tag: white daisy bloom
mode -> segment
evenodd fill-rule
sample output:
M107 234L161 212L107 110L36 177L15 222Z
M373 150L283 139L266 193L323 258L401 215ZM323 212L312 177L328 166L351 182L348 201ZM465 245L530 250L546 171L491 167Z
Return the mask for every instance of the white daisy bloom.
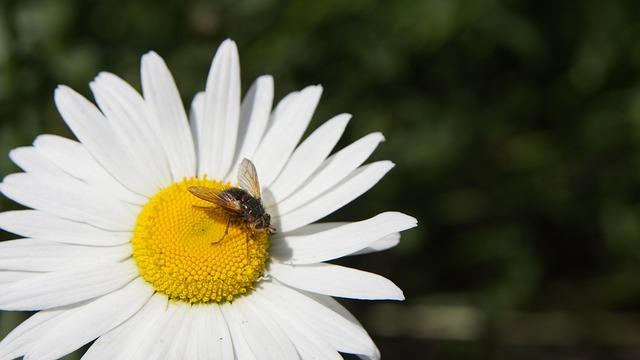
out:
M241 103L239 59L235 43L227 39L214 56L205 91L194 97L188 117L171 74L160 56L150 52L141 59L142 95L115 74L102 73L90 84L97 106L66 86L57 87L54 100L62 116L79 141L43 134L31 146L14 149L9 156L24 172L6 176L0 186L3 195L31 209L0 213L0 227L24 238L0 243L0 310L37 312L0 341L0 359L57 359L96 339L82 359L337 359L343 352L377 360L381 354L361 324L333 298L404 300L402 291L389 280L375 274L327 263L341 257L386 249L398 244L399 232L416 226L416 219L398 212L388 212L354 223L314 223L368 191L394 166L389 160L362 165L384 137L379 133L370 134L329 156L349 121L350 114L337 114L300 142L322 93L321 86L311 86L285 96L272 111L273 83L271 76L258 77ZM249 159L257 170L264 208L277 232L261 231L233 212L196 197L189 190L193 185L220 193L238 186L236 179L243 158Z

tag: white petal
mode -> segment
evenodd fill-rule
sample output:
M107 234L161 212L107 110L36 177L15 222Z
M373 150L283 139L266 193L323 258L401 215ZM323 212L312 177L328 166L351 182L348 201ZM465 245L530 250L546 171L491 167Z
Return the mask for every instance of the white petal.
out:
M266 133L252 159L258 173L262 187L269 187L281 171L291 155L295 147L300 140L310 121L321 96L322 90L322 86L309 86L303 90L297 95L285 106L283 106L277 116L273 118L273 123Z
M66 173L104 191L108 191L114 196L124 201L134 204L145 204L148 199L144 196L134 193L123 185L104 169L89 153L82 144L66 138L54 135L39 135L34 142L34 146L38 152Z
M275 210L280 214L285 214L307 203L320 195L324 192L334 187L342 181L366 160L384 138L381 133L372 133L360 139L341 150L325 160L317 171L292 195L276 205L271 203L269 207Z
M50 271L61 270L73 266L89 265L98 262L109 262L116 263L127 258L131 255L131 246L127 244L119 246L109 247L98 247L75 245L70 245L41 240L29 239L20 239L0 242L0 269L5 270L38 271Z
M402 290L386 278L375 274L346 267L324 263L308 265L292 265L282 264L274 261L270 263L269 273L278 280L290 286L300 289L317 293L338 297L368 300L405 300Z
M230 169L235 154L240 107L240 68L236 44L230 40L225 40L220 46L215 55L210 69L206 85L205 104L204 113L198 135L199 153L199 163L198 172L201 176L206 174L211 178L223 178Z
M271 120L270 125L273 125L274 119L281 117L283 113L291 104L300 94L300 91L296 91L289 93L280 100L273 111L271 115Z
M151 174L158 190L170 184L172 179L167 160L162 148L161 143L154 130L148 126L147 113L147 107L142 97L124 81L112 74L101 73L90 85L98 104L112 126L116 134L132 148L131 156L142 170Z
M242 159L247 158L252 158L266 131L273 101L274 84L272 76L265 75L258 78L252 85L245 96L240 109L240 118L238 134L238 142L236 146L236 152L234 165L225 179L235 181L238 167Z
M416 219L398 212L385 212L366 220L351 223L312 234L306 235L290 236L286 234L277 234L273 237L270 252L273 257L283 262L293 264L309 264L322 262L342 257L365 248L376 241L390 234L405 230L417 226Z
M49 273L45 273L15 282L3 288L3 292L0 293L0 310L41 310L75 303L109 293L124 286L137 276L137 267L131 260L123 263L100 263L67 268L63 270Z
M341 114L327 121L306 138L294 152L279 176L269 188L269 191L275 202L281 201L300 187L319 167L329 154L338 141L344 131L347 124L351 117L351 114Z
M174 80L164 61L153 51L143 56L141 68L142 86L145 100L149 106L150 113L157 121L160 139L165 148L165 151L174 181L180 181L184 177L194 176L196 167L195 150L192 137L184 107Z
M151 112L148 105L140 93L125 81L116 75L106 72L101 72L98 77L99 81L103 82L109 88L113 90L112 95L118 99L124 106L140 130L141 140L149 147L149 151L153 151L156 155L153 160L158 161L159 169L162 169L164 179L170 179L170 171L168 161L161 141L161 133L157 120Z
M362 324L358 321L356 317L352 315L349 311L336 300L333 297L321 294L314 293L302 291L303 294L314 300L335 312L357 326L362 326Z
M204 114L205 99L205 95L204 91L203 91L196 94L193 99L191 105L190 109L189 118L190 126L196 152L196 157L199 163L200 156L199 152L200 147L199 142L199 135L198 135L201 131L202 122Z
M130 231L117 232L104 230L87 224L64 219L36 210L19 210L0 213L0 228L21 236L43 240L73 244L99 246L111 246L125 244L129 242L132 236Z
M218 360L230 360L234 359L234 348L229 328L220 308L219 304L209 304L196 307L201 319L201 326L204 332L196 339L201 342L206 342L206 346L200 345L198 351L199 354L198 359L203 359L210 358Z
M233 305L237 307L242 317L240 324L244 335L257 358L266 360L271 359L291 359L295 360L299 358L294 346L271 316L265 313L264 309L260 309L251 303L252 297L244 297L235 301Z
M42 330L51 328L57 318L66 311L73 311L66 308L60 308L56 309L48 310L38 312L23 322L6 336L0 343L0 359L13 359L22 356L40 337Z
M360 255L370 253L383 251L394 247L399 244L400 240L400 233L394 233L386 236L377 240L365 248L356 252L355 252L350 255Z
M8 271L2 270L4 271L0 271L0 286L6 286L11 283L25 279L39 274L41 274L37 272L19 271Z
M69 127L90 153L107 171L126 187L139 194L147 196L153 195L155 189L149 175L137 169L130 158L129 145L121 140L109 125L107 121L97 108L89 101L71 89L65 86L59 86L55 92L54 98L59 111Z
M316 301L320 304L330 309L341 316L348 321L355 325L364 329L359 321L348 310L332 297L330 296L314 293L306 292L302 292L307 296ZM380 359L380 353L377 347L376 347L370 356L365 356L363 358L376 359ZM359 356L362 358L364 356Z
M297 318L299 322L306 324L308 328L313 328L322 338L333 346L337 351L375 357L377 350L376 346L363 328L307 296L303 294L278 283L261 282L262 293L271 303L281 307Z
M316 233L332 229L352 223L350 222L315 222L317 223L312 223L288 232L285 234L276 234L275 237L278 238L284 236L290 237L293 236L299 236L316 234Z
M323 336L317 333L313 328L302 322L293 314L286 310L274 305L263 296L259 289L252 295L252 299L261 310L270 314L278 319L278 322L296 348L299 354L302 359L342 359L342 357L328 342L324 340Z
M147 344L152 346L147 348L140 354L144 354L144 359L170 359L174 358L169 355L175 337L185 317L187 309L186 303L178 302L170 302L168 304L167 311L162 323L160 324L161 330L157 335L154 340Z
M107 194L97 191L92 187L78 180L70 178L60 178L41 174L23 173L7 175L0 185L0 191L9 198L26 206L71 220L88 223L106 229L120 231L126 231L132 229L135 221L135 214L119 200L114 199Z
M147 320L149 316L153 316L153 312L160 306L163 310L166 305L166 298L159 296L153 296L137 313L120 325L101 336L97 339L82 357L83 360L100 360L123 359L130 358L131 354L126 352L131 348L132 343L145 335L136 332L137 327Z
M208 344L200 344L203 342L207 342L204 337L202 333L203 329L200 325L202 319L198 316L200 315L195 309L199 306L197 305L192 305L190 311L187 312L185 321L183 324L183 328L185 328L185 324L189 324L187 338L184 346L184 350L182 356L185 359L207 359L207 354L211 353L212 347ZM206 348L206 352L204 351L201 353L206 356L199 356L200 350L201 347Z
M167 351L159 354L158 359L168 358L169 359L191 359L188 357L184 356L190 340L192 325L192 318L190 314L192 307L191 305L183 302L178 302L174 305L181 308L178 314L174 319L173 323L168 325L167 328L174 328L167 334L169 335L166 339L167 344L169 344Z
M240 324L242 316L238 313L238 309L231 304L227 303L220 304L220 309L228 326L232 341L235 355L235 359L250 360L254 360L259 359L253 353L247 338L246 339Z
M228 325L221 310L220 306L216 305L212 305L209 310L209 313L210 325L213 331L213 339L218 339L215 342L218 349L217 353L221 356L215 359L232 359L234 356L234 348Z
M219 355L213 353L218 349L215 345L210 343L216 341L210 334L206 311L204 312L201 304L194 304L191 311L186 315L192 319L190 319L191 327L190 331L191 333L186 349L184 357L186 359L194 359L213 360L220 357Z
M332 189L306 204L298 208L275 219L276 227L278 231L285 232L293 230L318 220L330 214L336 210L347 204L367 191L377 183L394 165L391 161L379 161L363 166L351 174L344 180Z
M153 293L153 289L140 278L121 289L99 298L72 311L67 312L56 318L55 325L47 333L43 333L32 348L27 351L26 358L41 359L55 359L63 356L79 348L83 345L93 340L124 322L137 312L146 303Z
M40 154L36 150L34 147L20 147L14 149L9 152L9 156L11 160L25 172L36 173L41 173L49 175L58 176L65 174L53 164Z
M113 340L119 344L118 348L112 350L116 352L113 357L104 357L107 359L144 359L149 354L139 350L145 348L146 344L151 342L155 342L157 333L163 330L161 326L164 323L168 301L167 297L156 293L151 298L139 312L125 323L126 329L122 334L117 337L121 340ZM97 342L101 342L100 338ZM105 341L110 339L108 337ZM98 345L102 348L104 346Z
M130 347L128 351L131 355L121 358L142 359L149 359L152 352L159 347L166 350L166 344L160 342L160 338L163 334L167 326L175 315L178 309L169 302L165 302L165 306L154 313L154 316L148 318L148 323L141 323L139 327L134 332L138 334L143 334Z

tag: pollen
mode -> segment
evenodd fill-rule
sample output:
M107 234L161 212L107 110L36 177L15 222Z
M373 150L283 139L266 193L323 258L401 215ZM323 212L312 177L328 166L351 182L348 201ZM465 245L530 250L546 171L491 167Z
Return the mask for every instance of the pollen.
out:
M214 180L192 178L177 182L162 190L152 197L144 207L138 217L132 239L133 255L141 276L159 292L165 294L171 299L191 303L230 302L235 298L251 291L262 275L268 259L268 233L252 231L242 219L219 207L197 198L188 191L189 186L203 186L223 191L231 186Z

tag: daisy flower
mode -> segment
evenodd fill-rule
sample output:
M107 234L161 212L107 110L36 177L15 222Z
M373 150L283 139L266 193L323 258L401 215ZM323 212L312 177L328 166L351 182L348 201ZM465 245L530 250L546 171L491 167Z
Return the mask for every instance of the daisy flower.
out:
M384 137L374 132L330 155L351 117L343 113L330 119L301 141L322 93L321 86L310 86L286 96L272 110L273 80L269 75L257 78L241 102L239 61L235 42L225 40L214 57L204 91L195 96L187 116L172 75L161 58L153 52L143 55L141 67L142 95L116 75L101 72L90 85L97 106L68 87L60 85L55 92L56 107L78 141L52 135L39 135L32 145L11 150L10 157L24 172L6 176L0 185L3 195L31 209L0 213L0 227L23 238L0 243L0 309L10 311L37 311L0 342L0 359L56 359L94 341L82 359L337 359L343 352L377 360L380 356L377 347L357 320L333 298L403 300L403 292L390 281L378 275L328 263L341 257L387 249L398 243L400 231L416 226L416 219L397 212L385 212L363 221L338 223L315 223L372 188L394 165L389 160L363 164ZM194 196L188 189L198 186L219 193L238 186L237 179L243 158L255 165L261 189L261 202L277 232L258 231L236 214Z

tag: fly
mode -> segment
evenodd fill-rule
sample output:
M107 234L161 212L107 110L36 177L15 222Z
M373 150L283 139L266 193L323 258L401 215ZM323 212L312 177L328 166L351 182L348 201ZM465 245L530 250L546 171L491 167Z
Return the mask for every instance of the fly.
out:
M187 189L197 197L218 206L223 209L231 215L241 219L247 226L251 230L255 232L264 232L268 234L272 234L277 230L270 224L271 216L265 210L261 200L261 196L260 187L255 167L251 161L245 158L240 164L238 172L238 187L232 187L222 191L211 188L199 186L192 186ZM220 241L228 234L229 222L228 222L225 232Z

